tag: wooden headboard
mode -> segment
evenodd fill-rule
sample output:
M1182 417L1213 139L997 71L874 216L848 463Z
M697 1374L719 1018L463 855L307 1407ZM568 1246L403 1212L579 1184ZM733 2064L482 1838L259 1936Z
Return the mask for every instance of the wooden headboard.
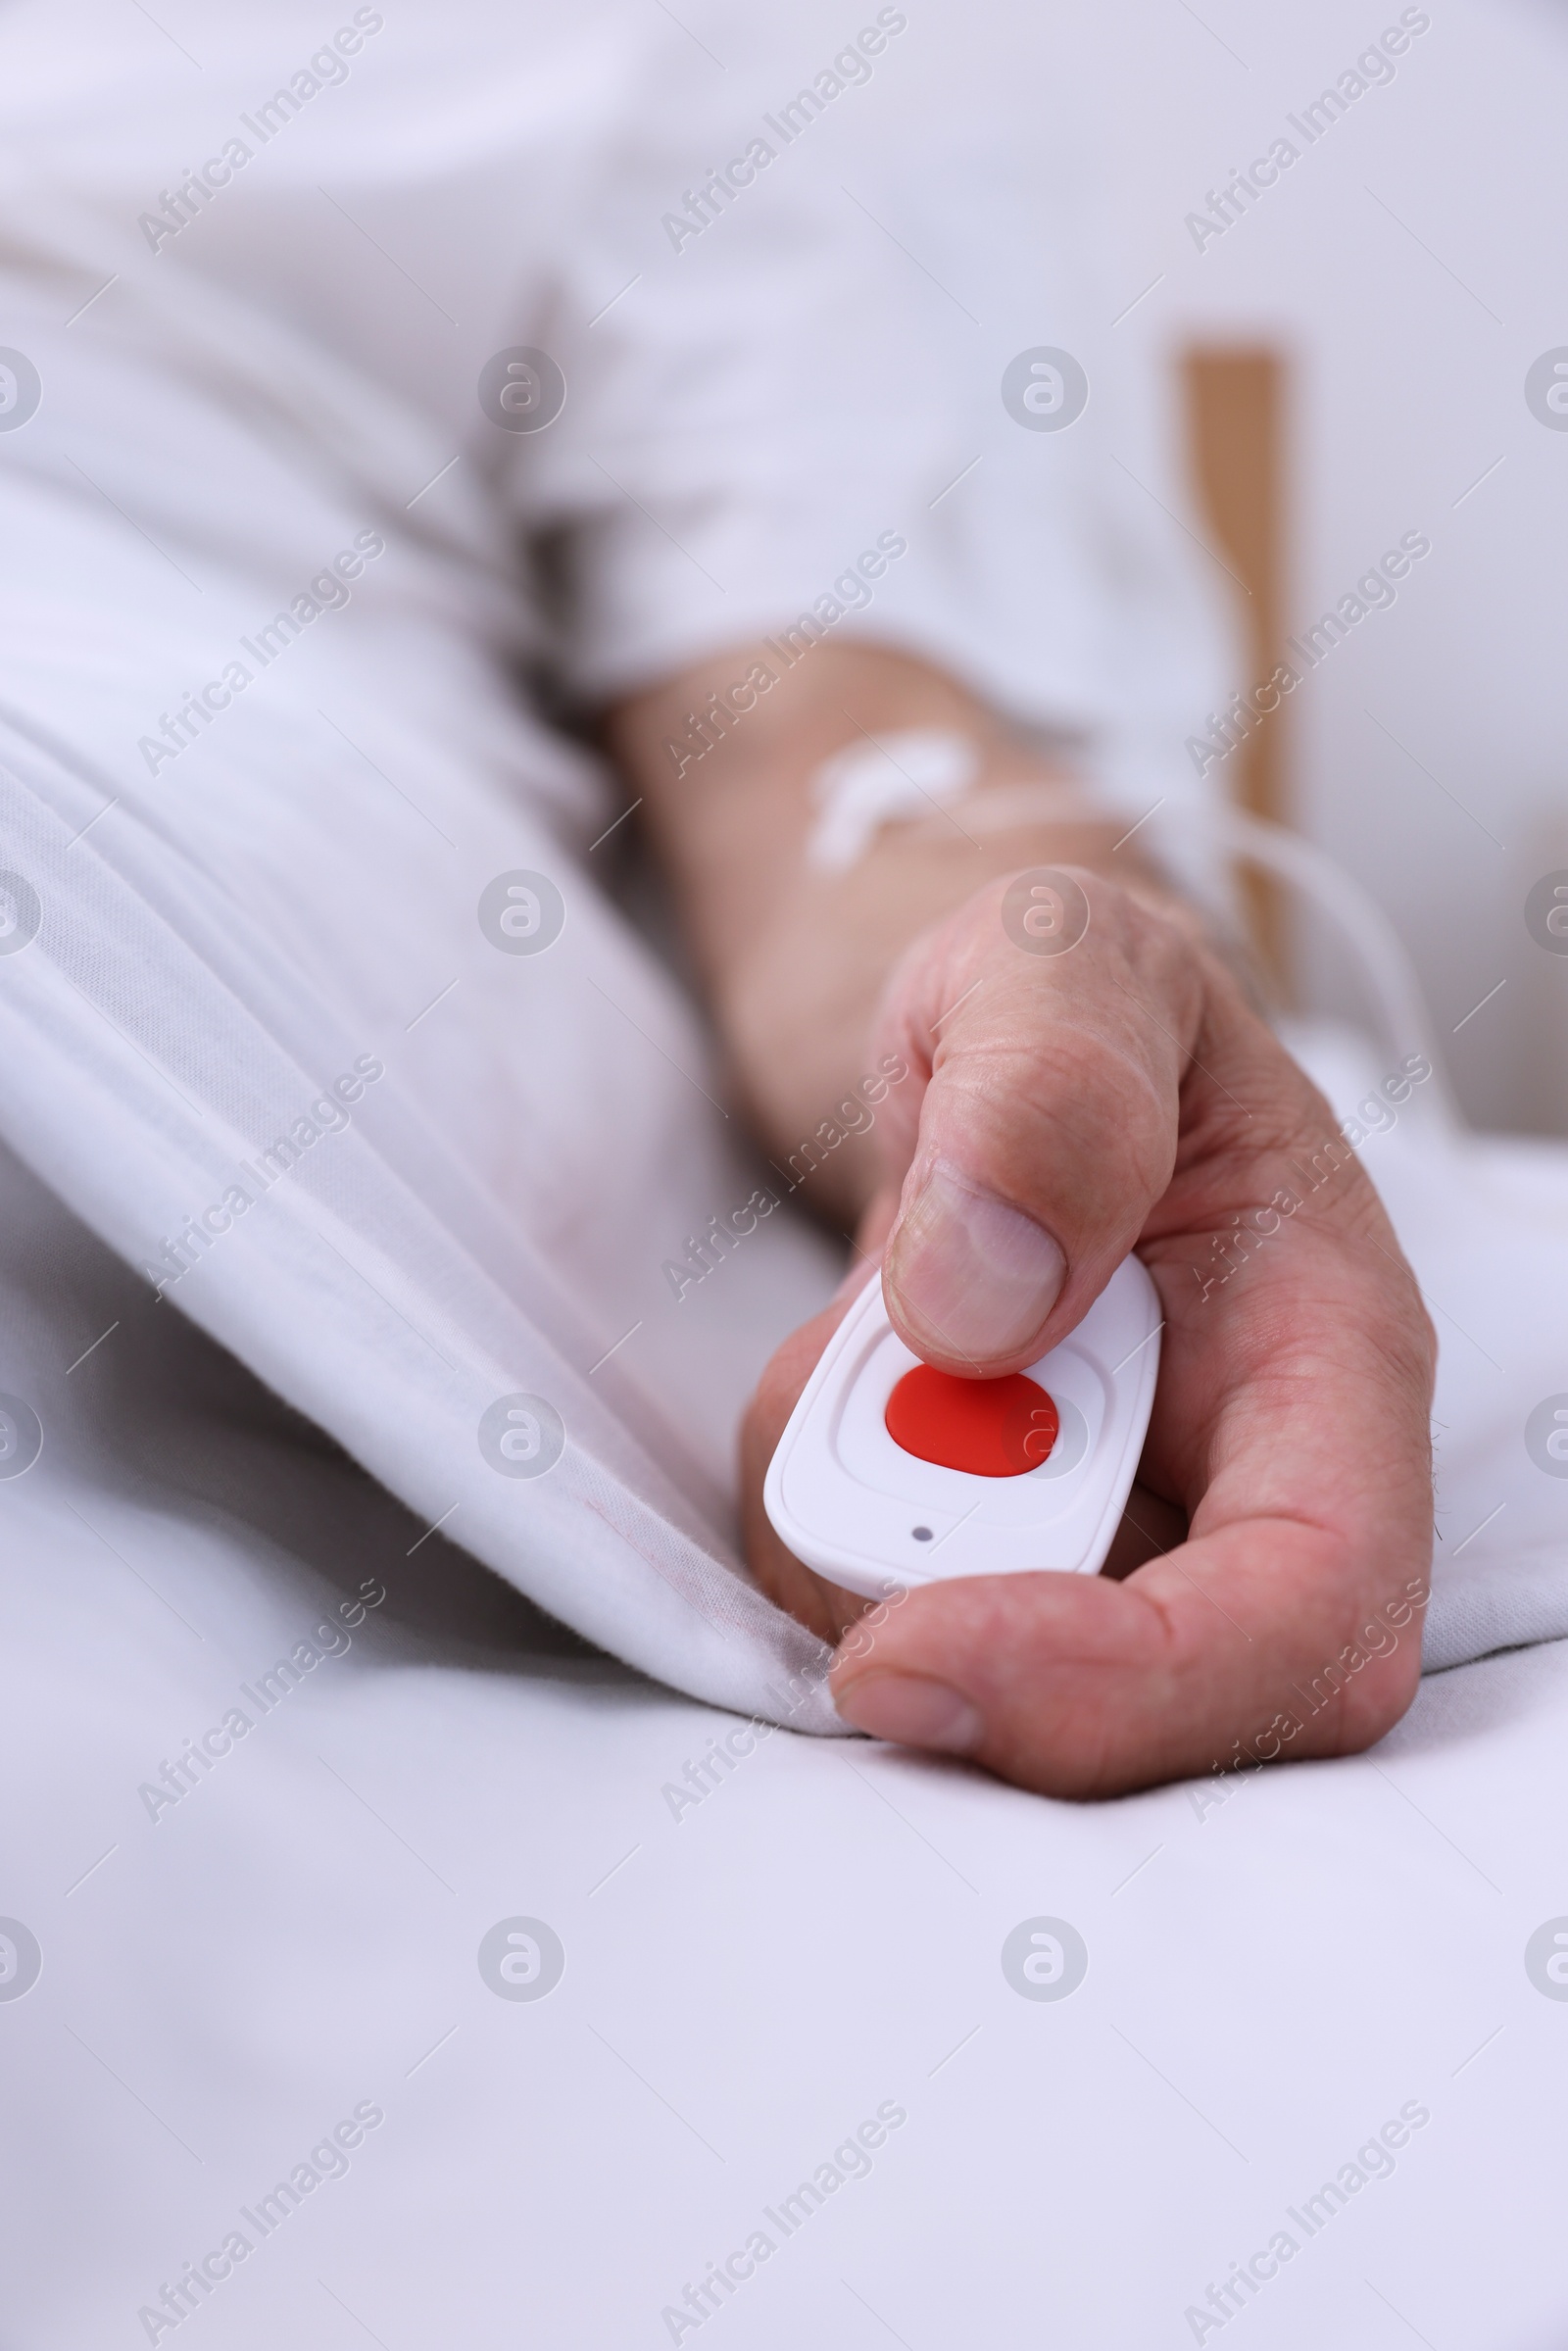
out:
M1254 685L1266 680L1282 656L1286 531L1284 367L1280 355L1264 346L1193 346L1182 357L1182 384L1189 456L1200 518L1230 571L1242 582L1247 683ZM1238 805L1275 822L1289 821L1286 703L1259 723L1227 762L1224 771ZM1260 962L1283 1001L1290 997L1285 911L1277 885L1250 871L1242 878L1243 897Z

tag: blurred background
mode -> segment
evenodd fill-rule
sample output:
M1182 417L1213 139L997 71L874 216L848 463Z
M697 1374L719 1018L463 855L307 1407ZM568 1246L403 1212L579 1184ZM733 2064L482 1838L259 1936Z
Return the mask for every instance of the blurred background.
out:
M812 126L810 169L851 196L877 150L921 186L905 200L895 266L923 283L934 336L973 358L977 400L1019 342L1064 346L1082 359L1095 389L1079 434L1098 445L1105 478L1133 500L1155 496L1204 547L1199 564L1238 621L1236 690L1250 688L1407 533L1431 543L1390 602L1355 621L1284 706L1260 776L1240 754L1216 770L1239 799L1251 795L1326 849L1386 908L1417 964L1465 1115L1477 1126L1568 1135L1568 958L1534 942L1523 909L1538 879L1568 864L1568 428L1525 390L1531 367L1568 343L1563 124L1568 118L1568 7L1551 0L1324 0L1309 10L1263 0L1123 0L1120 6L908 0L908 33L833 122ZM761 31L752 13L714 0L665 11L693 102L718 91L747 39L771 50L774 78L860 19L821 0ZM1359 1017L1340 946L1296 909L1275 907L1282 992L1295 1011ZM1283 136L1298 158L1251 197L1223 202L1228 184ZM1219 481L1196 478L1195 431ZM1054 436L1029 436L1045 464Z
M1568 114L1568 0L1321 0L1308 11L1268 0L908 0L868 82L844 94L724 231L672 254L648 191L701 172L738 135L878 15L870 0L626 0L649 49L648 81L628 94L647 171L625 238L604 262L604 297L694 316L724 239L751 237L765 269L767 213L811 191L863 274L869 308L885 275L923 302L934 363L963 371L985 470L957 480L938 526L1000 475L1095 452L1100 480L1169 532L1238 619L1233 689L1250 689L1403 538L1430 543L1392 600L1354 620L1269 724L1263 763L1236 753L1217 771L1227 787L1311 836L1385 906L1416 961L1465 1113L1477 1126L1568 1135L1568 959L1531 937L1524 906L1541 877L1568 867L1568 668L1561 657L1568 576L1568 414L1527 400L1527 377L1568 345L1563 132ZM373 312L409 371L472 423L474 354L417 288L427 269L458 269L417 185L374 214L383 263L322 203L321 174L372 208L371 173L348 135L372 85L369 66L269 169L299 177L300 232L337 270L331 313ZM113 188L115 233L129 228L111 167L117 139L138 154L158 105L181 105L225 9L172 0L141 15L147 75L105 135L74 90L98 70L41 21L42 79L57 91L52 143ZM1071 433L1014 434L996 396L999 376L1019 350L1059 344L1081 358L1094 391ZM301 274L279 221L236 195L156 270L211 266L250 293L271 269ZM1340 948L1293 911L1278 922L1282 990L1298 1011L1355 1016ZM1287 138L1298 154L1271 184L1232 200L1235 175ZM454 16L452 76L461 81L481 9ZM830 412L834 385L804 381L801 402ZM1194 479L1195 425L1211 478Z
M1311 146L1287 125L1402 14L1370 0L1285 11L1255 0L1143 0L1118 14L1121 65L1094 112L1110 169L1115 293L1137 304L1111 332L1171 383L1186 346L1265 348L1282 373L1280 598L1286 637L1316 621L1407 531L1432 540L1390 607L1368 612L1289 699L1279 776L1284 814L1366 885L1391 914L1419 968L1464 1110L1475 1125L1568 1133L1568 956L1542 952L1525 928L1524 901L1539 875L1568 865L1568 432L1547 427L1525 402L1532 363L1568 340L1563 122L1568 117L1568 9L1501 0L1402 12L1431 21L1399 58L1394 79L1366 88ZM1184 216L1222 217L1204 200L1283 133L1304 152L1237 220L1199 244ZM1298 920L1288 959L1300 1008L1350 1013L1334 946Z

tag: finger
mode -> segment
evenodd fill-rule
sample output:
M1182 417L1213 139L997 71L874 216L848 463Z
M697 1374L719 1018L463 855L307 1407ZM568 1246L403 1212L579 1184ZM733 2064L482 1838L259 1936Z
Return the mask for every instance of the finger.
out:
M1290 1521L1256 1521L1187 1546L1118 1586L1104 1579L1056 1576L991 1578L928 1589L892 1613L864 1657L847 1647L829 1685L844 1719L877 1737L969 1757L1015 1784L1055 1796L1105 1796L1251 1760L1352 1751L1384 1734L1405 1709L1419 1675L1419 1622L1404 1575L1369 1592L1329 1538Z
M890 1138L908 1167L885 1269L889 1311L903 1339L926 1360L959 1375L990 1376L1023 1367L1067 1334L1131 1249L1174 1167L1182 1081L1205 998L1198 952L1177 922L1102 878L1084 871L1067 878L1089 911L1088 929L1065 954L1037 955L1004 922L1009 882L1000 879L909 957L890 989L887 1039L925 1080L912 1136L906 1102Z
M1186 1306L1165 1268L1169 1350L1162 1374L1194 1408L1165 1441L1163 1471L1193 1508L1192 1540L1136 1570L1125 1582L1056 1575L974 1579L926 1588L892 1615L869 1655L843 1654L831 1686L845 1718L877 1735L970 1756L1009 1779L1053 1794L1106 1794L1252 1755L1343 1753L1382 1736L1407 1705L1419 1675L1419 1627L1432 1543L1427 1422L1431 1343L1405 1270L1370 1231L1347 1237L1332 1220L1300 1221L1268 1267L1230 1298Z

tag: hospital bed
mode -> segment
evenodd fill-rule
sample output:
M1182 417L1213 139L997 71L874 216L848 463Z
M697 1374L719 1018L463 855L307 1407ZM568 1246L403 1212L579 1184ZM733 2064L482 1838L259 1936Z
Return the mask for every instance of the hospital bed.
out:
M445 374L353 241L372 234L414 268L443 204L457 208L465 367L515 340L497 290L512 216L483 175L537 77L440 102L404 52L400 145L373 108L377 30L233 187L149 256L136 210L196 133L186 66L90 13L79 66L30 7L10 20L16 79L70 165L71 203L34 168L7 164L7 339L35 354L46 400L5 447L4 869L15 876L0 957L0 1574L7 1829L0 1892L6 2351L186 2341L236 2351L658 2345L1189 2344L1557 2351L1568 2324L1559 2242L1568 1896L1560 1824L1568 1702L1567 1487L1524 1436L1567 1380L1556 1305L1568 1275L1568 1168L1561 1146L1456 1137L1433 1084L1362 1143L1440 1327L1438 1570L1421 1691L1406 1721L1366 1757L1237 1772L1087 1808L1023 1795L975 1772L835 1735L819 1643L781 1622L736 1571L727 1485L735 1404L775 1340L825 1298L837 1270L821 1238L781 1213L684 1302L660 1284L664 1249L756 1178L718 1123L702 1027L588 867L604 783L497 682L546 655L508 567L524 498L482 438L469 370ZM715 638L676 564L578 459L550 494L625 541L650 662ZM1397 964L1365 924L1385 1029L1289 1032L1347 1120L1411 1040ZM552 1385L574 1447L537 1488L494 1476L474 1432L501 1393ZM563 876L569 916L551 956L498 956L473 914L497 875L548 865ZM352 563L231 703L165 728L336 552ZM923 442L912 391L856 488L883 502L894 456L937 493L967 454ZM771 526L714 510L789 586L803 455L781 430ZM287 26L236 28L199 86L249 112ZM980 660L1040 582L965 625L931 589L907 627ZM690 331L718 236L664 261L670 341ZM271 287L336 239L353 255L302 323ZM1143 576L1146 604L1169 610L1170 549ZM267 1199L222 1206L241 1162ZM1161 674L1201 674L1198 630ZM635 341L630 297L596 333ZM549 1120L584 1069L577 1125ZM614 465L665 462L629 432ZM659 93L631 79L650 141Z

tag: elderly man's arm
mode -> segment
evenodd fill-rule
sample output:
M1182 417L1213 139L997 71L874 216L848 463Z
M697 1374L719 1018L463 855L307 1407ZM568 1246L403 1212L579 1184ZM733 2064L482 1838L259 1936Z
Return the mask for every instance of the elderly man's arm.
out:
M1302 1176L1336 1129L1328 1107L1250 1007L1195 917L1107 824L1072 811L1069 779L1014 740L951 678L890 651L820 645L692 759L675 752L709 696L761 658L743 648L625 704L612 717L612 740L662 841L711 1004L763 1141L777 1156L791 1152L879 1056L901 1055L911 1071L879 1110L873 1149L830 1153L806 1196L836 1221L859 1214L863 1249L882 1250L889 1308L905 1340L928 1360L968 1377L1017 1370L1064 1338L1134 1245L1154 1276L1166 1317L1159 1387L1132 1513L1147 1529L1123 1577L985 1577L928 1587L840 1656L832 1688L845 1716L878 1735L967 1754L1025 1785L1058 1792L1107 1792L1257 1753L1344 1752L1381 1735L1407 1705L1418 1670L1419 1635L1367 1629L1415 1622L1431 1553L1431 1332L1382 1207L1358 1163L1343 1153L1320 1184ZM874 830L847 870L825 871L809 857L812 777L828 756L918 727L967 735L980 757L972 802ZM783 1604L836 1639L865 1604L813 1577L783 1550L760 1510L760 1475L794 1399L843 1310L842 1300L788 1341L764 1375L748 1422L744 1475L752 1566ZM1008 878L1038 864L1073 869L1092 918L1071 954L1027 954L1002 918ZM1215 1240L1274 1203L1272 1237L1225 1281L1215 1278Z
M955 682L928 665L889 651L817 645L723 732L708 718L713 748L705 751L689 722L710 696L760 662L777 671L778 654L758 646L718 657L618 711L613 740L640 793L679 895L685 927L762 1140L781 1156L817 1126L862 1072L872 1020L893 965L913 938L993 877L1049 859L1140 871L1136 845L1112 858L1121 826L1086 817L1044 825L1032 814L998 831L973 829L963 807L945 816L934 799L921 822L892 824L871 835L864 855L842 873L821 870L806 855L815 816L808 791L817 768L833 755L919 728L957 732L972 739L981 763L975 790L1054 783L1071 799L1071 775L1044 768ZM826 1160L806 1196L817 1210L843 1218L865 1208L875 1179L866 1152Z

